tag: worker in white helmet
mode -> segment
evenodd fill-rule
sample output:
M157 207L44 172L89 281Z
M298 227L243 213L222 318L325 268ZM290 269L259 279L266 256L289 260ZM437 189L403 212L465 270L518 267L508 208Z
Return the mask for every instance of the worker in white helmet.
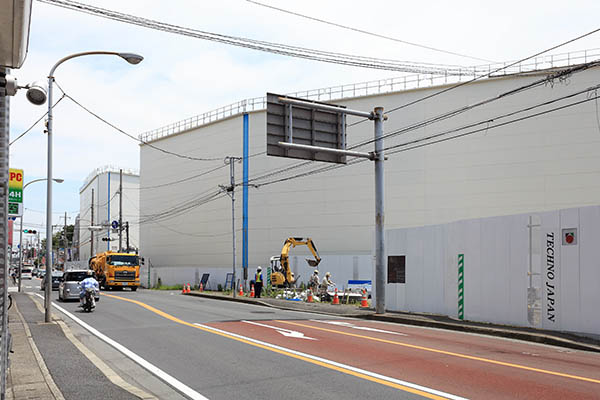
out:
M316 294L320 283L319 275L319 271L315 269L315 270L309 279L308 285L308 289L309 289L315 294Z
M327 292L329 286L336 286L334 282L331 279L331 273L327 272L321 283L319 287L319 295L322 301L323 300L328 300L329 296Z

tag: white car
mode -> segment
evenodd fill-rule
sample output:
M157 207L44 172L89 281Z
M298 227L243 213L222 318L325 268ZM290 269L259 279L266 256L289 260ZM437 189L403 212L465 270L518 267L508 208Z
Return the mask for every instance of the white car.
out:
M22 268L21 273L21 279L27 279L31 280L32 278L32 269L30 268Z

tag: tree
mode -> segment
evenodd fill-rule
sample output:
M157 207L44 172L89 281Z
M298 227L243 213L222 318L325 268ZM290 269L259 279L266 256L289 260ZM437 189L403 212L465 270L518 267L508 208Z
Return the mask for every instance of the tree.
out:
M53 248L65 247L69 247L73 242L74 229L74 225L66 225L66 242L65 239L65 227L61 226L61 230L53 234L53 238L52 242ZM42 239L42 248L45 249L46 247L46 239Z

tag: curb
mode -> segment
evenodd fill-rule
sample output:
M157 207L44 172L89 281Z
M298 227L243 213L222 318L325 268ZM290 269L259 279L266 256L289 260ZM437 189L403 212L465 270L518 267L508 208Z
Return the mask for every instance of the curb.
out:
M201 297L225 301L231 301L249 304L259 305L267 307L291 311L310 312L334 316L389 322L417 326L450 330L461 332L472 333L514 339L531 342L579 350L595 352L600 353L600 345L588 344L565 338L544 332L530 332L495 326L491 327L479 325L457 323L404 317L400 315L390 314L386 314L380 315L373 312L368 314L361 313L349 314L342 314L325 311L305 310L266 303L258 300L252 300L245 298L235 298L218 295L214 295L204 292L192 292L185 294L197 297Z

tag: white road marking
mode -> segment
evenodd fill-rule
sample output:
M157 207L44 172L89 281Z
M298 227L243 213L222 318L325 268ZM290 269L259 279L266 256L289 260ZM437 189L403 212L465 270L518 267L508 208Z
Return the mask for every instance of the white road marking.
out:
M466 400L465 398L440 391L430 388L382 375L376 373L340 363L316 356L279 346L230 332L219 329L206 325L195 323L195 325L207 330L230 336L274 349L289 353L334 366L372 377L378 379L387 381L399 385L401 385L453 400Z
M208 399L172 376L168 374L117 342L102 333L63 308L53 302L52 305L58 310L67 316L94 335L119 351L141 366L167 383L185 395L194 400L208 400ZM39 293L33 293L38 297L43 298Z
M336 321L314 320L311 319L310 321L329 324L346 327L359 330L369 331L389 334L403 336L409 336L403 333L383 330L375 328L358 326L352 324L352 323L340 321Z
M279 333L287 337L312 340L318 340L318 339L305 336L304 335L304 334L300 332L282 328L274 326L263 324L251 321L244 320L240 321L242 322L259 326L274 329Z

